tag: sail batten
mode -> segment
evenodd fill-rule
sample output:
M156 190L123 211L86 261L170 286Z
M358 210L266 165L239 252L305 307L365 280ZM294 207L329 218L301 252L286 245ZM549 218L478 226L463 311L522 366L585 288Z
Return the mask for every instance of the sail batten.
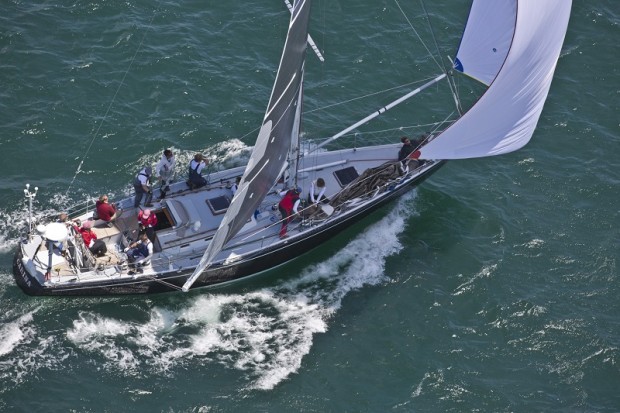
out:
M514 22L514 31L507 56L490 86L473 107L445 131L422 148L420 157L424 159L463 159L498 155L518 150L530 141L546 100L567 29L571 7L571 0L502 0L497 3L516 11L516 18ZM494 0L476 0L473 5L480 4L496 4ZM507 27L508 33L513 30Z
M246 223L278 178L286 163L291 143L291 136L300 115L297 105L301 91L308 33L311 0L297 0L294 5L285 44L263 123L258 135L255 146L239 185L238 191L231 203L221 223L194 272L183 286L183 290L187 291L209 265L213 262L229 240L235 236Z

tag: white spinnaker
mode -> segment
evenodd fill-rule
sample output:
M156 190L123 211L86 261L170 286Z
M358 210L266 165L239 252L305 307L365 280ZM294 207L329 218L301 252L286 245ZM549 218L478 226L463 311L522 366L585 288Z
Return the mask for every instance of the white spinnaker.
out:
M517 17L513 40L507 57L499 73L487 91L469 111L444 132L422 148L420 158L425 159L463 159L498 155L514 151L524 146L531 138L541 113L548 93L567 29L571 7L571 0L518 0L517 5Z
M503 65L511 45L515 28L517 9L517 0L475 0L472 5L468 19L455 60L455 68L473 78L487 85L493 81Z

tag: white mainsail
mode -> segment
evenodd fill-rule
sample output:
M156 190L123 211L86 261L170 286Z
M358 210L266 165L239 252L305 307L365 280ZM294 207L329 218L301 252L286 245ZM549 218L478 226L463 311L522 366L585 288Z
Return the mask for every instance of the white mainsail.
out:
M255 211L284 169L291 145L291 135L296 136L301 111L297 110L301 91L308 33L311 0L297 0L294 5L284 48L271 96L255 146L236 193L220 225L196 269L183 286L183 291L187 291L220 252L228 241L237 234Z
M504 22L512 19L507 18L511 10L517 15L511 26L505 27L501 24L490 23L497 30L504 30L504 35L495 38L506 38L513 32L511 44L506 58L487 91L469 111L444 132L421 148L421 159L462 159L497 155L514 151L524 146L531 138L546 100L567 29L572 0L514 0L510 1L476 0L473 7L483 6L488 8L505 7L507 12L496 12ZM484 78L482 66L468 57L477 55L470 50L489 48L488 42L476 43L487 29L485 19L475 18L479 25L468 29L481 34L470 34L463 38L460 50L469 50L461 62L464 71L473 77ZM482 51L478 56L485 56Z

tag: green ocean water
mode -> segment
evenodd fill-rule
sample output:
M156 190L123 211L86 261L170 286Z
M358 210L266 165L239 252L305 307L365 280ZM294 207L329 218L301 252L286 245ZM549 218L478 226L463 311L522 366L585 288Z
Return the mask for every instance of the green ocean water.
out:
M620 284L619 277L620 165L620 73L619 68L620 8L615 0L575 1L567 35L547 102L532 142L519 152L495 158L450 162L421 187L307 255L254 280L216 291L113 298L33 298L25 296L12 281L11 258L28 216L22 194L26 182L39 188L34 210L39 217L104 192L129 195L131 178L144 163L155 163L164 147L173 147L182 163L198 150L210 154L221 167L242 163L262 121L286 33L289 12L279 0L232 3L211 1L6 1L0 4L0 152L3 158L0 180L0 411L5 412L620 412ZM404 93L401 89L379 96L373 93L436 75L440 72L401 14L400 6L432 52L436 48L419 1L315 1L310 33L326 57L322 64L310 53L306 67L305 136L328 137ZM443 88L423 94L359 131L362 139L374 130L441 121L453 101ZM453 55L466 19L469 1L425 2L442 58ZM471 83L459 80L463 100L472 102Z

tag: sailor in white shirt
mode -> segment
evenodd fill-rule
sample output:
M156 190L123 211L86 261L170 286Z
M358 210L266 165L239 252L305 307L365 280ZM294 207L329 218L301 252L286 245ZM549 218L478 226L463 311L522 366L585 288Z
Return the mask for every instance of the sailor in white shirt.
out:
M161 158L156 167L156 172L161 183L161 198L165 198L165 193L170 190L169 186L172 181L174 172L175 162L176 164L175 158L171 149L166 149L163 153Z
M326 202L325 194L326 188L325 181L321 178L319 178L314 181L311 184L310 190L308 196L308 200L309 204L317 204L322 201Z

